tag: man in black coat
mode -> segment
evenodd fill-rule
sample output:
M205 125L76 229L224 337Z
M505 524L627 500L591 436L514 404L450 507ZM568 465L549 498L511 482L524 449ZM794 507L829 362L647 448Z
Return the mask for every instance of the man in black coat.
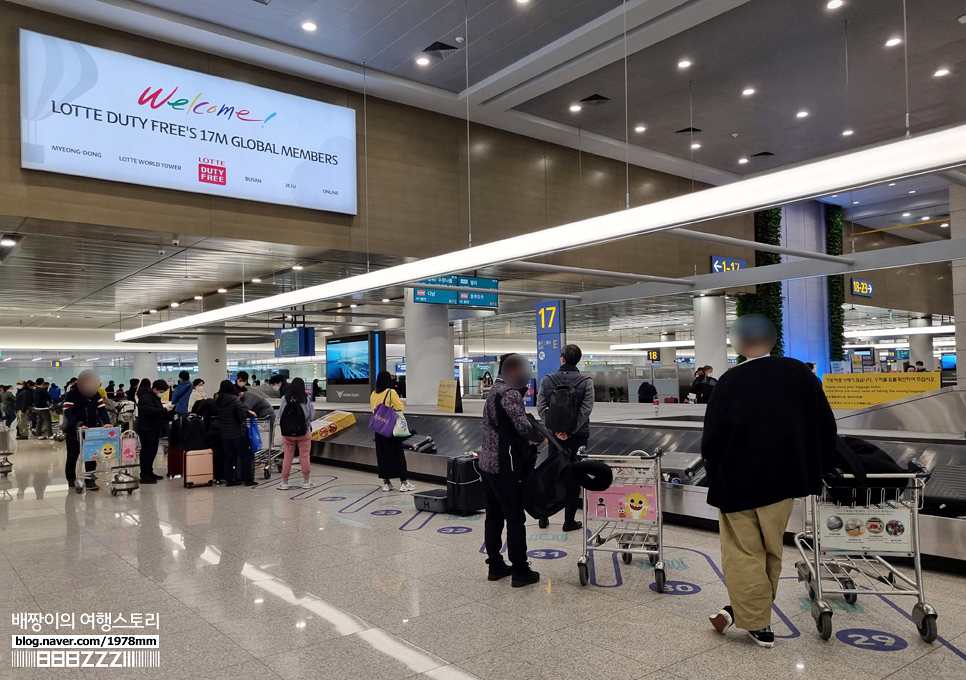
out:
M782 567L783 548L782 539L792 511L793 499L820 492L823 462L833 460L836 440L836 422L821 385L805 364L790 358L770 356L776 340L776 330L771 321L760 315L741 316L732 327L732 345L749 360L726 372L718 381L706 412L701 450L709 477L708 503L718 508L723 570L731 603L710 619L715 628L722 633L733 624L746 631L761 646L772 647L771 614Z
M96 372L91 369L86 369L80 373L77 383L67 393L64 403L65 432L67 449L65 475L69 485L73 487L76 477L76 463L81 454L81 444L77 431L110 425L110 418L103 399L98 392L100 378ZM88 490L95 490L99 488L91 474L96 470L96 461L85 461L85 485Z

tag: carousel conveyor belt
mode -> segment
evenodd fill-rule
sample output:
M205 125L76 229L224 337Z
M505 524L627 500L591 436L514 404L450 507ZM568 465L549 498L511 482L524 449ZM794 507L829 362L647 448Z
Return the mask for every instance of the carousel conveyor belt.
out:
M626 453L636 450L652 451L660 446L666 453L699 453L702 433L701 422L680 420L664 423L661 419L644 422L592 425L588 453L603 454ZM445 481L448 459L478 449L482 438L482 418L473 416L431 415L408 414L407 419L411 432L433 437L438 451L434 454L405 451L410 474L438 482ZM931 469L954 474L945 476L946 480L966 479L966 440L941 437L908 436L902 432L879 432L874 435L863 432L843 430L842 434L862 437L887 452L903 466L910 460L917 459ZM961 511L937 509L929 505L929 486L926 488L927 504L921 516L921 541L924 554L966 561L966 488L963 493ZM375 470L375 449L363 414L357 414L357 424L317 444L312 456L321 462ZM704 523L717 522L717 511L706 503L706 489L701 485L705 475L699 474L680 483L665 483L664 509L669 521ZM803 514L798 506L789 526L790 530L800 528ZM965 517L940 516L935 513Z

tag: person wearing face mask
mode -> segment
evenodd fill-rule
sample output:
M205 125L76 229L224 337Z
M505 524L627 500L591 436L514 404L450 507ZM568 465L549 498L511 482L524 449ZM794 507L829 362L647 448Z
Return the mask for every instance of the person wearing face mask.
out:
M65 422L64 431L66 438L67 453L65 471L68 484L73 487L76 478L76 465L81 452L81 444L77 431L110 425L110 418L103 399L98 393L101 379L93 369L85 369L78 377L77 383L68 391L63 405ZM88 476L85 480L86 489L93 491L99 488L92 477ZM86 461L85 472L92 473L96 468L96 461Z
M154 484L164 476L153 473L153 466L167 418L167 412L171 406L166 407L162 404L161 397L168 389L166 381L158 379L152 385L141 384L141 390L137 396L139 415L137 421L136 431L141 444L140 461L140 480L142 484Z
M509 354L502 358L499 374L487 396L484 408L484 436L479 461L486 499L485 536L489 580L493 582L512 575L512 587L520 587L539 582L539 573L531 569L527 557L523 478L533 468L536 458L535 444L546 443L546 439L528 419L523 399L530 383L531 369L528 359L518 354ZM507 534L507 551L512 567L506 564L502 555L504 526Z

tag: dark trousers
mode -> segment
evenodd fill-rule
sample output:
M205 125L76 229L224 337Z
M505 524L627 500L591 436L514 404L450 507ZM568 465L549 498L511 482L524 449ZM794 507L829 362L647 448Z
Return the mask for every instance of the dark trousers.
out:
M76 479L76 465L81 453L81 445L78 436L77 430L70 430L66 432L66 441L67 453L65 469L65 474L68 484L72 486ZM96 470L96 461L87 461L85 464L85 471L89 473Z
M150 477L154 474L153 469L153 464L159 448L160 433L156 431L142 431L137 432L141 444L140 459L140 474L145 477Z
M6 411L3 415L5 425L9 428L11 424L17 419L16 411Z
M576 513L582 506L581 488L577 487L565 507L564 514L564 523L569 524L575 522ZM577 451L588 443L588 437L584 436L572 436L565 440L558 440L559 443L571 457L572 460L576 460Z
M404 483L408 480L408 472L407 463L401 439L396 437L388 437L375 433L375 439L377 462L377 473L382 480L387 482L397 477Z
M523 570L527 568L527 547L522 483L513 476L481 472L486 500L485 529L485 545L490 564L502 562L503 531L506 526L508 553L509 559L515 569Z
M252 451L249 438L245 436L223 440L223 451L226 463L226 469L227 481L249 482L254 480L254 455Z

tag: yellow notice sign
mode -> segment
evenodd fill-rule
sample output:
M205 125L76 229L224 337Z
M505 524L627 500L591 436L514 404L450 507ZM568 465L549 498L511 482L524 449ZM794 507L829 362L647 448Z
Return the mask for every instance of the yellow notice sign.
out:
M824 374L823 379L824 390L832 409L857 409L875 405L902 398L940 389L941 381L939 372L927 372L923 373L882 373Z
M458 381L454 380L441 380L439 383L437 410L452 413L457 413L457 407Z

